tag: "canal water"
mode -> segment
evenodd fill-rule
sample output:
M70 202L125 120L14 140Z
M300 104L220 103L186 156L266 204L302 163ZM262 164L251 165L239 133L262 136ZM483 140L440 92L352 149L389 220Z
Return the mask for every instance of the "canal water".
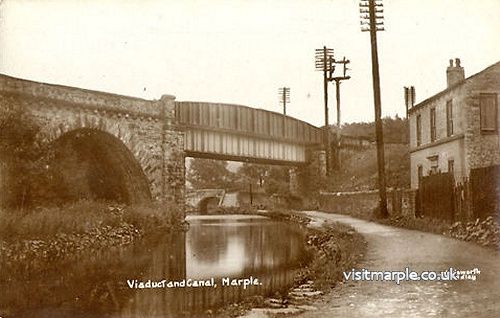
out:
M29 293L46 292L43 298L35 297L25 305L30 309L17 312L16 316L40 317L199 317L211 309L242 300L245 296L260 295L272 295L278 292L284 293L293 283L294 277L307 260L302 230L295 226L257 216L232 215L212 216L188 216L189 230L184 233L169 234L132 247L108 251L103 255L91 255L61 267L51 274L47 273L43 280L35 279L30 281L31 287L23 292Z

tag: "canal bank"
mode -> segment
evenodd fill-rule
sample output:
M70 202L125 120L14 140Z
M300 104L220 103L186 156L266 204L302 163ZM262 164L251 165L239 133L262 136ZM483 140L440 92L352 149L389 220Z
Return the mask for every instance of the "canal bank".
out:
M342 273L350 270L363 260L367 244L363 236L358 233L350 226L336 222L327 222L309 217L301 213L282 210L265 213L271 217L286 222L290 222L301 225L302 229L306 235L306 242L310 255L310 262L295 278L295 284L283 294L272 297L250 301L239 308L235 306L225 313L224 317L256 318L263 317L283 317L295 315L316 309L310 305L314 302L328 297L337 285L342 283L343 278Z
M90 316L94 315L98 316L112 308L116 308L126 296L115 292L118 278L127 276L129 272L139 270L147 265L147 258L135 259L137 248L156 244L158 237L165 234L185 231L185 224L177 215L179 211L176 206L155 204L127 206L91 201L81 201L60 207L48 207L21 211L0 209L0 289L7 292L0 292L0 317L37 317L45 315L65 317L77 312L88 312Z
M148 220L150 235L144 235L143 229L127 223L127 231L122 230L125 223L101 224L103 229L98 231L93 227L80 233L59 233L36 239L38 235L20 241L12 240L2 244L2 273L0 277L0 286L9 292L0 295L0 316L5 317L154 317L197 317L213 313L214 309L225 304L233 304L253 295L266 295L284 291L293 283L298 271L309 258L304 245L305 237L298 226L259 216L224 215L209 217L188 217L189 231L175 231L168 227L160 226L154 218ZM122 219L127 212L115 207L105 207L110 214L118 214ZM172 283L172 288L159 288L157 282L178 282L179 287ZM130 214L125 219L132 221ZM208 282L203 284L191 282Z
M106 207L109 213L129 223L101 224L100 231L92 227L82 233L59 233L50 239L11 240L10 244L2 243L2 272L0 284L3 290L10 290L0 296L0 317L153 317L235 317L254 307L279 307L302 306L306 295L317 295L322 278L311 281L319 273L327 274L325 281L338 278L324 267L338 268L325 260L343 261L347 255L338 244L333 244L338 238L325 231L306 227L307 219L296 214L275 212L259 215L188 216L189 231L177 231L153 218L140 226L123 208ZM143 235L144 224L150 224L151 235ZM12 249L14 243L28 251L24 253ZM352 238L352 232L345 228L344 238ZM161 282L173 288L158 288Z
M434 234L388 226L344 215L311 211L305 215L321 222L341 222L350 225L367 238L368 244L367 253L359 268L376 271L401 270L409 266L416 271L443 271L451 267L462 270L479 269L480 273L476 280L440 281L405 281L398 284L391 281L348 281L337 288L327 297L312 304L315 309L297 316L303 318L343 317L369 318L376 317L486 317L500 317L500 280L497 275L500 255L486 248L470 243Z

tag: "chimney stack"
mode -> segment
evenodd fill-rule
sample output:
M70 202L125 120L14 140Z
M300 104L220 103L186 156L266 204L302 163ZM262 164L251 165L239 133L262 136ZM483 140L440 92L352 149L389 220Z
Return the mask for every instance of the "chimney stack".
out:
M411 87L404 87L404 92L405 104L407 111L414 106L416 101L415 90L414 86L409 86Z
M455 58L455 66L452 59L449 60L450 64L447 69L447 86L448 88L453 86L463 81L465 78L464 68L461 66L461 62L459 58Z

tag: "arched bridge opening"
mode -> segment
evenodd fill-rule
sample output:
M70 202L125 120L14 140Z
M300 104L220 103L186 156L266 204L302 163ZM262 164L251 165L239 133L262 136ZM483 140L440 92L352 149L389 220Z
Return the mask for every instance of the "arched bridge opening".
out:
M198 210L200 214L204 215L214 213L214 212L217 208L219 204L219 198L215 197L208 197L201 200L198 205Z
M152 200L148 180L137 161L127 147L116 137L106 132L94 129L82 128L65 133L52 143L48 166L54 188L58 198L64 202L86 199L110 201L129 204L143 203Z

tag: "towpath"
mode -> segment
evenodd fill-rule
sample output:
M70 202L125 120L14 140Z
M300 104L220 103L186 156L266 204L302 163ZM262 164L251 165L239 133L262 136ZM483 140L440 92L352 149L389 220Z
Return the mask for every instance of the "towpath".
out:
M367 253L364 262L358 267L376 271L402 270L406 267L418 272L427 271L442 271L451 267L463 270L478 268L480 272L476 281L469 280L447 281L405 281L398 284L385 281L346 281L321 300L312 305L317 309L306 311L298 316L304 318L331 317L500 317L500 256L493 251L468 243L433 234L387 226L342 215L317 212L304 212L318 223L338 221L352 226L365 237L368 243Z

